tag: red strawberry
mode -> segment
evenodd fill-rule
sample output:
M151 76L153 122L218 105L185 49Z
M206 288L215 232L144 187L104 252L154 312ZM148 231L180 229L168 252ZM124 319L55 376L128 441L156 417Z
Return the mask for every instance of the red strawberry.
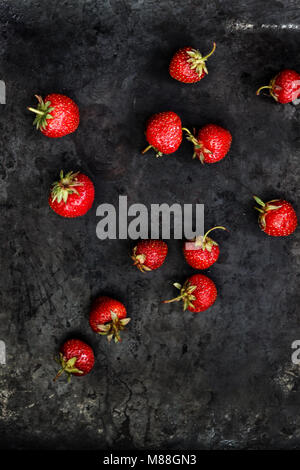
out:
M183 252L187 263L192 267L196 269L207 269L217 261L220 252L219 247L217 242L208 237L208 234L215 229L219 229L226 230L224 227L218 226L207 231L204 236L199 236L194 239L194 241L189 241L184 243Z
M168 250L168 246L164 241L160 240L142 240L137 243L133 250L132 257L134 263L141 272L149 271L157 269L163 264L167 255Z
M59 358L56 358L56 360L61 366L61 368L57 374L54 380L60 377L63 372L66 372L68 376L68 381L70 381L72 375L79 376L83 376L89 373L93 367L95 361L94 354L92 349L89 345L82 341L77 339L72 339L65 342L62 347L59 354Z
M262 89L270 89L270 95L278 102L283 104L291 102L295 100L299 97L300 93L300 75L296 71L289 69L285 69L280 72L271 80L269 85L260 87L255 94L259 95Z
M177 51L171 60L169 67L169 72L172 78L184 83L194 83L199 81L208 73L205 62L214 52L217 45L213 42L213 48L210 53L203 57L199 50L194 49L191 47L186 47L181 49Z
M216 287L214 283L211 279L206 276L202 274L195 274L186 280L183 286L178 283L174 283L175 287L180 290L180 295L176 298L169 300L163 302L168 303L176 301L183 300L183 307L184 311L188 309L193 312L196 313L204 311L213 305L217 297L217 291Z
M38 100L38 104L36 109L31 107L27 108L36 114L36 117L33 123L45 136L53 138L62 137L75 131L79 124L79 112L78 107L73 100L66 96L61 94L50 94L45 97L44 101L39 95L35 95Z
M197 158L203 163L213 163L217 162L221 160L225 157L229 150L231 145L232 139L231 133L227 130L218 125L212 124L207 124L199 130L197 138L187 129L183 128L187 133L187 140L191 141L194 145L194 151L193 158Z
M287 236L293 233L297 226L297 216L295 211L290 203L284 200L275 199L265 203L259 198L257 196L253 196L255 200L259 205L259 207L254 207L260 212L259 219L259 224L261 229L267 234L273 236Z
M141 153L145 154L151 147L155 150L157 158L158 157L164 154L170 154L176 151L179 147L182 141L182 127L181 120L175 112L168 111L155 114L148 120L146 130L146 139L150 145Z
M60 180L54 183L53 183L49 198L49 205L56 213L64 217L72 218L84 215L92 206L95 192L93 183L87 176L79 172L74 173L71 171L64 176L62 170L60 173Z
M131 318L127 318L127 312L125 307L122 303L107 296L100 296L93 303L90 313L89 322L92 330L101 335L107 335L108 341L112 341L113 336L116 343L121 341L119 332L125 329L125 327L129 322Z

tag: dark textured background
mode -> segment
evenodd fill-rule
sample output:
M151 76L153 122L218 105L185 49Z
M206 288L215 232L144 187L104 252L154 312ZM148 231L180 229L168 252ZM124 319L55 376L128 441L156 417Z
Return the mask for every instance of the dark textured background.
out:
M286 66L300 71L300 11L297 1L175 1L169 0L1 1L0 6L0 78L7 84L7 104L0 107L1 284L0 337L7 345L7 366L0 366L0 447L73 449L138 448L206 449L211 448L298 448L300 444L300 380L297 367L291 364L291 342L300 337L298 276L300 260L300 229L288 239L272 239L259 231L251 197L254 192L265 199L283 196L299 208L300 115L297 106L276 104L271 98L255 96L255 90ZM173 281L181 281L194 272L183 261L180 241L170 241L168 260L162 269L144 276L130 265L128 241L99 241L96 236L96 206L103 202L117 203L119 194L128 195L129 203L204 203L206 227L223 223L231 234L214 233L221 246L220 261L207 272L219 289L216 305L202 314L182 313L180 305L161 305L159 301L174 295ZM169 109L178 113L186 126L201 126L210 121L226 126L234 135L230 155L220 163L204 167L191 159L191 146L186 141L176 154L160 159L139 152L145 146L144 123L152 113ZM65 220L49 210L46 192L61 168L85 171L96 184L96 199L92 210L84 218ZM81 123L75 134L56 140L48 139L32 128L32 117L25 107L34 103L34 93L62 92L69 95L80 105ZM112 346L89 330L88 315L91 300L100 293L109 293L125 303L132 320L122 344ZM68 385L63 379L53 384L56 366L51 358L65 338L76 335L90 342L98 359L91 374ZM209 76L196 85L183 85L168 77L168 62L176 49L189 44L207 53L215 39L218 48L208 64Z

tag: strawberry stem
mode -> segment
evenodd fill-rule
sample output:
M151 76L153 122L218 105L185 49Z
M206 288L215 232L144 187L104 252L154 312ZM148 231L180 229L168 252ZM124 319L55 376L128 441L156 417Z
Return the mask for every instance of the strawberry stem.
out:
M203 238L203 242L205 242L206 239L208 234L212 231L216 229L220 229L228 231L227 230L225 227L221 226L217 226L212 228L206 232Z
M162 301L162 303L171 303L176 301L180 301L182 299L182 295L181 295L177 297L169 300Z
M213 48L212 49L207 55L202 58L203 61L207 60L214 52L216 48L216 43L214 41L213 45Z
M140 153L144 154L153 147L151 146L153 145L150 145L148 146Z
M266 86L263 86L259 88L256 92L256 95L259 95L262 89L270 89L273 87L270 85Z
M31 107L27 107L28 110L42 116L44 116L45 112L41 111Z

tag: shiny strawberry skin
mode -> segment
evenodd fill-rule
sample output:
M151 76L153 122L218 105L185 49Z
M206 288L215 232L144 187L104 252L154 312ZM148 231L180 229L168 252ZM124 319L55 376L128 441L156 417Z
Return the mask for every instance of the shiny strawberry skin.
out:
M76 339L72 339L65 342L60 350L64 357L65 361L67 361L75 356L77 359L74 365L76 368L83 372L82 374L78 373L73 373L73 375L80 376L86 375L90 372L94 365L95 360L93 351L91 347L84 342L80 340Z
M203 149L195 149L195 153L198 155L202 150L204 157L204 163L215 163L221 160L225 157L229 150L231 145L232 139L231 133L227 130L218 125L212 124L207 124L199 130L197 138L198 142L203 145ZM205 149L209 150L212 153L205 152Z
M142 240L137 243L136 248L135 255L144 255L146 258L143 264L152 270L158 269L164 262L167 255L168 250L168 246L164 241L160 240Z
M259 223L262 230L267 234L271 236L287 236L293 233L297 226L297 216L295 211L290 203L284 200L277 200L266 203L275 206L282 206L277 209L272 209L259 216ZM262 221L263 216L265 221L265 227Z
M273 94L278 102L284 104L291 102L298 98L300 94L300 75L295 71L290 69L286 69L277 74L273 81L272 90Z
M217 291L216 287L214 283L211 279L206 276L202 274L195 274L188 279L189 284L197 287L192 294L197 298L192 301L194 308L188 307L191 312L198 313L206 310L212 306L216 300L217 296Z
M181 49L176 52L171 60L169 67L169 72L172 78L184 83L195 83L199 81L206 75L205 70L199 75L195 70L191 68L189 61L190 57L187 53L187 51L190 51L194 48L190 47L186 47Z
M189 241L184 243L183 249L183 253L186 261L189 265L195 269L206 269L213 265L217 261L219 256L220 250L218 245L214 245L211 247L211 251L204 249L200 246L197 246L194 241Z
M169 154L175 152L179 147L182 141L182 127L181 120L177 114L171 111L168 111L155 114L148 120L146 130L146 138L149 144L153 147L159 152L163 154Z
M79 111L78 107L74 101L68 97L64 95L58 94L50 94L45 97L44 102L49 101L54 109L49 113L54 118L50 119L47 119L47 125L45 129L41 128L41 132L46 136L51 138L55 138L62 137L66 135L74 132L78 127L80 118L79 115Z
M89 321L91 327L93 331L99 333L99 325L104 325L112 320L111 316L111 312L114 312L120 320L126 318L127 312L125 306L120 302L114 299L107 296L100 296L94 301L90 312Z
M68 195L68 198L66 203L62 200L61 202L53 201L52 200L51 192L48 201L51 208L58 214L63 217L72 218L84 215L88 210L92 207L95 195L94 185L90 178L80 172L77 176L77 181L83 185L79 186L76 186L76 189L79 194L73 193Z

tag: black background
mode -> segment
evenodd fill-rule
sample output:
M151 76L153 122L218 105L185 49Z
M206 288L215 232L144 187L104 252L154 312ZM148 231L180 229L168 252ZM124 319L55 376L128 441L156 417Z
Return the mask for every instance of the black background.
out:
M300 337L298 271L300 260L299 231L285 240L265 236L258 227L251 194L267 200L283 196L299 209L299 108L292 104L280 105L267 96L255 97L255 91L286 66L300 71L300 11L296 1L128 1L24 1L0 1L0 77L7 85L7 104L0 107L1 298L0 337L7 345L7 366L1 366L0 427L2 448L58 449L151 448L189 449L298 448L300 433L298 367L291 365L291 343ZM225 225L231 233L214 232L222 250L218 263L206 272L217 285L219 296L214 306L203 314L182 313L180 305L162 305L160 301L175 294L172 284L194 273L183 260L180 241L170 241L168 260L160 270L143 275L130 265L130 241L96 239L96 207L105 201L117 205L120 194L128 196L128 203L205 203L205 226ZM170 109L178 113L186 127L199 127L211 121L229 129L234 137L230 154L219 164L203 166L191 158L192 146L185 141L177 153L157 160L151 153L143 156L139 153L146 145L144 134L145 121L152 113ZM34 93L44 95L50 92L66 93L80 105L81 123L75 134L56 140L46 138L32 127L32 117L25 107L34 103ZM82 218L67 221L48 209L47 192L61 169L86 172L96 184L96 198L92 210ZM132 321L121 345L110 345L91 331L87 322L91 300L103 292L124 301ZM52 383L57 368L52 358L63 341L75 335L91 343L97 359L94 370L85 378ZM196 85L182 85L168 77L168 61L177 48L190 45L207 54L215 40L218 48L208 63L209 75Z

